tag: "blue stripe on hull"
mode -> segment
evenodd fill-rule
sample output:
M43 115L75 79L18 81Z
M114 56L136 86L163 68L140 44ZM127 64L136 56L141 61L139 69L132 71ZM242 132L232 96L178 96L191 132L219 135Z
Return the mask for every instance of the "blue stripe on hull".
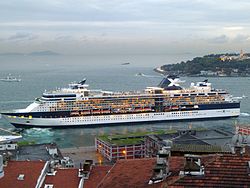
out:
M199 106L199 110L204 110L219 109L229 109L236 108L240 108L240 103L221 103L219 104L202 104L197 106Z

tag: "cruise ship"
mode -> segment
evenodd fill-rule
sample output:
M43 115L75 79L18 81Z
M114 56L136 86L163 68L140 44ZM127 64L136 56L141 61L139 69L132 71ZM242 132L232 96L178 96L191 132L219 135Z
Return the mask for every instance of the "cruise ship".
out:
M24 109L19 109L1 113L4 118L16 127L22 127L26 128L35 127L77 127L82 126L91 127L105 125L112 125L124 123L131 124L146 122L156 122L163 121L200 119L221 118L236 117L240 115L240 100L236 97L234 97L224 90L220 89L214 89L207 79L201 82L193 83L187 89L180 86L182 82L177 76L167 76L160 82L158 86L152 87L148 87L141 91L116 92L112 91L99 90L89 89L85 79L79 82L70 83L68 88L63 88L43 93L40 98L36 98L34 102Z

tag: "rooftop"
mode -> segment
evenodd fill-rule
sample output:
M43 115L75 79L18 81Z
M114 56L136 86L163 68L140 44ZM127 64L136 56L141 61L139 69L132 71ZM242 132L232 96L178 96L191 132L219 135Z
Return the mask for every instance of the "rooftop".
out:
M148 182L150 178L152 175L152 170L155 165L156 161L156 159L152 158L146 158L148 159L143 159L123 160L118 160L115 165L111 168L109 172L100 183L98 187L101 188L106 188L110 187L115 188L128 187L135 186L139 188L140 187L146 187L148 186Z
M20 146L18 149L18 154L16 155L16 159L19 160L42 160L47 161L53 159L53 158L49 153L47 150L47 148L57 148L58 154L57 158L62 158L62 155L57 145L53 144L33 144L35 145Z
M6 151L0 151L0 155L4 155L4 153L9 155L10 159L22 161L29 160L35 161L40 160L46 161L57 158L57 159L61 159L63 158L61 153L59 149L56 144L52 144L48 143L50 144L41 144L23 145L19 146L16 150L11 150L6 153ZM56 148L57 150L57 155L52 156L52 155L49 154L48 149L49 148L51 149Z
M198 175L180 175L180 171L184 170L185 162L185 157L181 156L171 156L169 159L169 166L171 174L162 182L157 183L150 185L148 183L153 173L153 169L156 163L156 158L135 159L127 160L120 160L116 162L110 170L102 172L104 177L101 181L101 176L98 182L100 182L97 187L102 188L134 187L132 186L141 187L160 187L158 188L167 187L201 187L205 186L210 187L250 187L250 180L249 176L250 172L249 166L250 156L248 155L224 154L213 154L211 155L206 155L200 156L201 162L205 169L205 173ZM91 176L96 176L96 174L92 173L88 181L95 181ZM107 174L104 176L105 172Z
M203 176L185 176L181 178L174 183L173 182L172 187L201 187L205 186L212 187L249 187L250 185L249 170L248 162L250 161L250 156L242 156L229 154L226 154L222 155L217 155L211 158L214 160L205 165L205 175Z
M78 188L79 182L80 182L80 178L78 176L78 169L74 168L75 169L58 169L54 170L56 171L55 175L47 175L42 186L42 188L46 185L44 184L49 184L53 185L53 188Z
M131 145L138 144L144 141L144 137L147 135L151 135L166 134L172 134L178 132L174 130L168 130L166 131L162 130L158 130L160 131L148 132L138 132L126 134L117 135L111 136L113 135L103 135L98 137L98 139L102 139L101 140L113 145L121 146L122 145Z
M85 180L84 184L84 188L94 188L98 186L98 185L101 181L107 174L108 172L112 167L111 165L109 166L93 166L93 167L90 172L91 176L90 174L89 179Z
M4 188L6 187L13 188L11 187L24 188L35 187L37 182L37 180L40 175L43 168L45 164L45 162L39 161L9 161L6 167L4 167L4 177L0 178L0 187ZM18 180L19 175L24 175L22 180Z

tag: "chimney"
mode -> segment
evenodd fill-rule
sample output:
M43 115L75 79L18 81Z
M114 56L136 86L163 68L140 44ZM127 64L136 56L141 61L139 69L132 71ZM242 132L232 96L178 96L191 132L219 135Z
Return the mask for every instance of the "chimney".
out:
M56 171L55 170L55 161L50 161L48 167L48 172L47 170L48 174L49 175L55 175Z
M169 165L169 161L170 151L171 147L169 146L165 147L164 147L160 150L159 151L157 155L157 161L155 166L153 170L153 175L150 179L148 184L152 184L157 183L162 181L167 177L170 175Z
M188 154L184 155L185 159L185 162L184 171L180 171L180 175L193 175L195 176L200 175L204 175L204 166L201 165L201 157L197 155L193 155Z
M237 134L233 136L232 141L231 150L233 155L234 154L239 155L243 155L245 152L245 145L247 145L247 140L245 136L241 134Z
M230 149L232 149L232 153L238 155L243 155L245 152L245 148L242 144L241 146L234 146Z
M78 172L78 177L83 177L81 178L87 179L89 178L90 170L92 169L93 161L94 160L84 160L86 161L82 164L81 162L80 164L80 168Z
M4 175L3 164L3 157L4 156L0 155L0 177L1 179Z

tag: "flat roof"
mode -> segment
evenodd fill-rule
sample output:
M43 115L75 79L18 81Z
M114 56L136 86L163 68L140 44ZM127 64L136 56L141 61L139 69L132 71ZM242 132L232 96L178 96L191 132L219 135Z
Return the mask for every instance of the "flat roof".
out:
M97 139L99 139L103 141L108 144L119 146L126 145L133 145L142 143L144 141L144 137L150 135L167 134L172 134L178 132L175 130L168 130L166 131L162 130L158 130L160 131L148 132L137 132L125 134L115 135L114 136L110 135L106 135L98 136Z

